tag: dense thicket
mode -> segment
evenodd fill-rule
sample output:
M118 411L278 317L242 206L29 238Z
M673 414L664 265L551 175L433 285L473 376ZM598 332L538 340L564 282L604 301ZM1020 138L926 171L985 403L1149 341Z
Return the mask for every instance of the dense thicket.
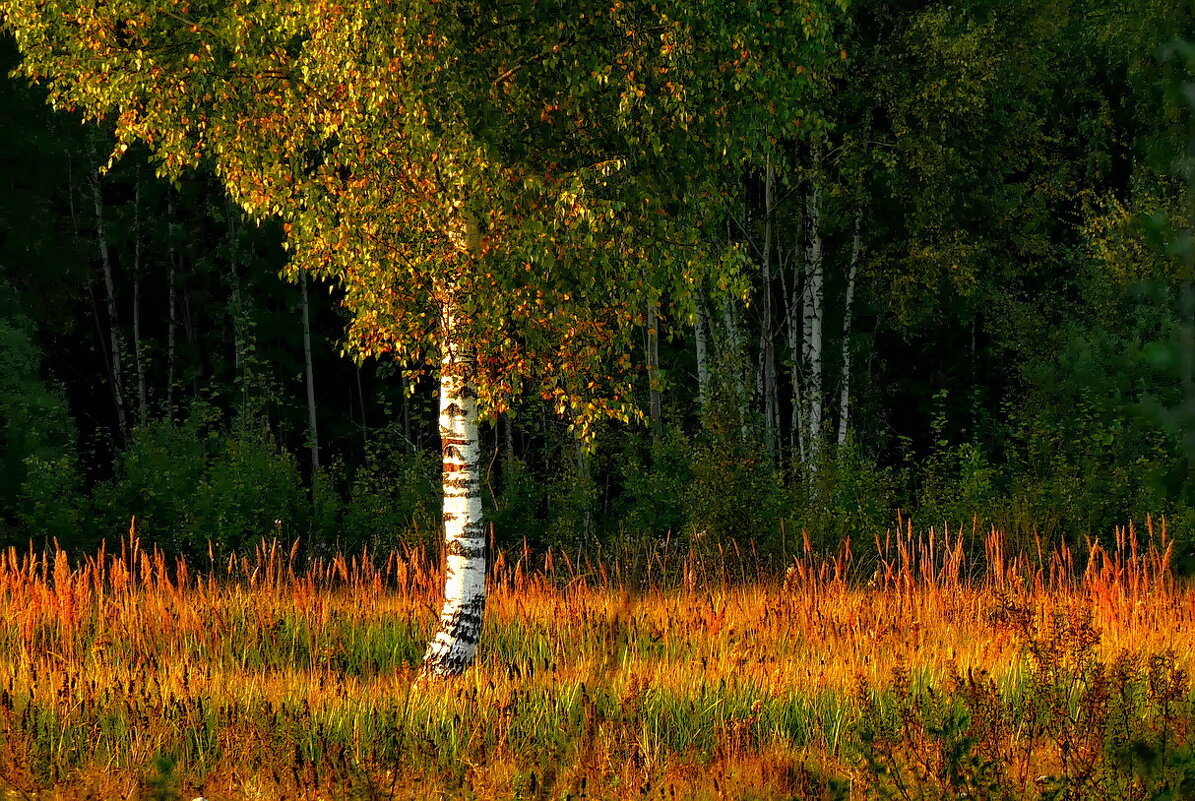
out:
M1076 540L1107 535L1116 524L1162 514L1195 561L1195 302L1187 240L1191 225L1189 57L1175 41L1195 36L1185 4L1163 0L891 2L854 2L837 27L842 59L813 75L819 102L807 115L817 134L781 145L779 158L722 177L731 213L704 234L741 255L752 283L747 294L713 286L692 315L644 315L641 398L649 426L602 428L595 454L583 453L547 402L530 395L488 429L487 503L498 543L631 549L683 548L792 550L804 529L817 547L833 548L845 536L865 542L903 511L921 525L997 525L1018 536ZM125 532L134 514L142 537L194 555L235 548L277 531L322 548L434 541L438 522L438 444L431 382L409 385L390 362L354 363L341 355L346 319L335 295L282 282L281 231L247 223L210 178L199 173L169 187L135 149L102 177L110 140L45 107L42 90L8 79L0 93L0 537L10 545L54 536L64 546L90 546ZM310 422L305 362L314 380L314 428ZM305 318L313 330L309 359L302 342ZM5 67L16 64L15 49L5 42Z

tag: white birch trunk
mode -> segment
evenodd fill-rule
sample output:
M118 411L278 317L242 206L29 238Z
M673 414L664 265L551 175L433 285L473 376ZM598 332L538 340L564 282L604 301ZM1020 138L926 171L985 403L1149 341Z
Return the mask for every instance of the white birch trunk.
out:
M744 437L749 433L748 423L750 398L748 390L748 366L744 365L743 338L735 312L733 300L728 297L723 299L723 312L726 341L725 355L723 360L728 366L733 378L736 403Z
M779 429L779 417L774 335L772 326L773 312L772 285L773 213L774 208L773 191L774 172L769 158L765 174L765 221L763 263L763 317L760 334L760 350L765 424L764 437L770 461L774 466L777 462Z
M439 425L442 445L443 467L442 477L446 564L445 595L438 628L424 655L420 678L460 675L474 659L483 623L486 597L485 566L485 535L482 513L479 427L475 393L471 387L474 359L467 345L458 339L455 299L450 288L442 310L443 355L440 376L440 402ZM480 234L478 222L472 215L466 215L463 248L475 259L480 251Z
M790 418L790 450L803 464L805 460L805 428L802 395L801 372L802 368L801 335L801 301L800 296L802 261L795 255L799 250L799 244L794 246L794 255L793 262L795 266L791 287L786 283L783 269L781 275L785 305L785 338L791 363L790 378L791 385Z
M400 385L402 400L402 415L404 436L407 442L413 444L410 420L410 392L409 383L405 372L400 370Z
M485 579L485 545L480 488L480 455L478 417L474 395L469 385L469 376L473 366L461 344L452 340L452 311L447 311L445 346L440 378L440 410L439 419L443 459L443 512L446 558L445 598L438 629L424 656L422 671L423 676L460 675L473 660L482 626L486 596Z
M191 313L190 302L191 291L183 291L183 325L186 336L188 351L193 354L192 387L192 393L198 396L200 380L202 376L203 356L200 349L201 341L196 337L195 324Z
M508 471L513 470L513 464L515 456L515 452L513 426L510 413L502 415L502 423L504 444L503 451L503 468ZM506 476L509 477L509 471Z
M368 445L368 430L366 416L366 409L361 378L361 369L359 364L357 364L354 371L357 389L357 393L361 423L361 427L363 442L363 452L367 451Z
M146 382L140 330L140 278L138 274L134 279L133 294L133 322L134 356L136 363L136 367L138 398L138 422L144 424L148 417Z
M823 247L821 229L821 203L820 173L822 153L819 145L813 152L813 169L810 192L807 198L808 240L802 321L803 325L803 350L805 367L806 449L807 464L815 465L820 453L823 418L823 325L824 276L823 267Z
M695 337L697 374L699 395L699 407L703 411L707 408L709 392L709 375L706 332L706 322L703 304L699 298L696 303L695 319L693 324Z
M649 418L652 429L658 434L661 417L661 404L659 366L659 352L658 319L654 302L648 304L647 317L647 326L646 355L649 383Z
M111 376L113 396L116 409L121 438L127 431L127 422L122 375L123 370L113 274L105 228L101 193L98 175L93 169L89 176L95 212L97 241L105 284L111 356Z
M862 218L862 206L856 209L850 261L848 271L844 303L844 314L841 347L842 370L839 406L837 444L840 448L845 445L849 428L851 378L852 358L850 343L853 321L853 305L857 272L862 250L861 226Z
M313 366L310 327L310 318L307 285L307 274L305 270L300 270L302 332L305 367L306 399L307 399L311 463L313 474L319 470L319 444L315 398Z

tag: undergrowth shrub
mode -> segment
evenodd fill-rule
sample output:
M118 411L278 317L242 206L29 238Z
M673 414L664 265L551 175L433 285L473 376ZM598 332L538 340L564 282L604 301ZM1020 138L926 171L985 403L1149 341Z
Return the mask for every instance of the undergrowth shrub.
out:
M73 453L63 453L54 457L30 456L25 459L25 477L21 484L16 506L16 517L24 539L47 543L53 541L74 547L92 548L97 544L94 528L87 519L80 471Z
M338 532L326 533L324 542L350 551L367 545L372 549L388 549L404 544L431 545L439 541L441 515L440 476L441 464L439 452L413 449L401 436L397 427L388 427L377 432L369 445L364 464L357 468L349 483Z
M83 519L80 500L81 472L78 466L77 433L62 390L56 382L43 378L43 354L33 338L33 324L15 309L6 287L0 284L0 545L18 545L30 538L43 542L58 537L63 543L88 542L78 536Z
M896 668L888 686L880 692L861 690L856 748L870 794L878 798L1067 799L1078 801L1105 799L1178 799L1195 797L1195 752L1191 749L1195 712L1188 675L1178 666L1173 651L1150 655L1123 653L1108 661L1098 654L1099 634L1085 609L1046 617L1031 609L1005 602L992 615L993 623L1014 633L1023 644L1019 670L1003 685L985 670L950 668L945 686L938 690L918 681L906 667Z
M557 461L557 468L547 481L545 489L547 516L543 535L546 543L573 553L585 550L594 540L598 499L598 487L592 473L591 459L587 456L578 453L575 444Z
M851 539L853 552L864 559L873 556L874 544L873 533L881 533L892 524L891 510L895 507L896 483L891 471L880 467L858 445L852 437L834 449L826 448L814 466L796 465L790 471L786 528L794 535L805 533L816 552L823 554L835 553L847 538ZM790 554L803 545L803 538L788 536L785 545Z
M275 534L288 538L302 534L304 529L302 525L309 513L308 502L296 461L292 454L279 447L266 427L237 424L229 435L219 441L196 495L193 522L188 533L188 546L191 552L202 552L210 539L222 554L242 551L263 537Z
M220 438L213 426L217 418L206 407L196 407L182 423L164 419L138 426L131 431L129 444L116 460L113 478L96 487L92 498L104 534L114 540L129 528L130 518L136 516L139 533L168 550L184 550L184 544L195 535L193 514L199 489L207 471L208 451Z
M546 525L540 510L545 500L545 486L533 473L526 461L519 457L509 455L501 460L500 476L498 481L494 481L492 476L485 482L486 488L483 492L484 513L493 526L495 541L499 547L515 547L525 541L535 547L543 545Z
M114 476L94 491L94 506L103 534L114 540L128 530L130 519L135 515L139 534L168 552L207 558L209 541L222 554L251 547L260 536L301 534L290 529L308 517L308 503L294 456L278 446L264 423L238 420L226 428L217 410L199 403L182 423L162 419L133 429L130 443L117 462Z
M1125 519L1143 520L1147 514L1159 515L1180 511L1185 505L1172 474L1176 461L1173 444L1157 427L1131 417L1126 409L1084 391L1064 417L1049 410L1015 413L1011 422L1014 427L1009 469L1013 481L1009 493L1012 507L1022 511L1013 519L998 522L1015 534L1037 529L1043 536L1074 537L1079 533L1105 539L1116 525L1123 525Z
M685 500L686 489L693 480L691 443L678 426L668 425L658 436L648 437L625 436L620 439L618 456L614 461L614 479L621 489L611 511L621 537L652 540L673 532L680 533L686 529L690 515Z
M698 543L708 550L738 540L748 543L762 550L773 550L779 542L779 522L785 510L785 489L782 473L772 464L764 445L745 435L739 437L729 431L726 435L712 433L694 438L690 450L690 467L692 478L682 495L690 529L694 535L702 535Z

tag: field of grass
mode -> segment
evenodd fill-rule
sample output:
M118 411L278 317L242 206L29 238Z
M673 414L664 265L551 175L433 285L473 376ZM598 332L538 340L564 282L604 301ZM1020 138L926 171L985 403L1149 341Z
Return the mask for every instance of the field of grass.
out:
M1121 532L1116 548L1009 554L999 533L955 535L904 531L874 545L879 556L865 565L852 562L849 548L831 559L805 552L788 567L749 583L724 582L695 555L676 569L675 587L640 583L629 589L604 569L540 561L533 571L521 553L496 557L480 661L460 680L415 684L413 679L439 604L440 570L417 553L299 561L279 544L205 570L172 563L130 541L115 551L72 562L64 553L9 552L0 558L0 798L416 799L1191 798L1195 792L1190 672L1195 636L1195 590L1173 577L1165 532Z

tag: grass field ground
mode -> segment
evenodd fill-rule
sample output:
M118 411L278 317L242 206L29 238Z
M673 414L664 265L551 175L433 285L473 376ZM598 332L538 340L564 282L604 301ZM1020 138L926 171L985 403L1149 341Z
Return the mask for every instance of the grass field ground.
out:
M201 572L129 543L73 563L63 552L9 552L0 559L0 798L402 798L533 799L1044 798L1183 798L1195 793L1190 672L1195 634L1195 590L1173 577L1165 532L1120 532L1115 548L1009 554L999 534L953 536L903 530L874 545L878 556L865 566L852 563L849 547L830 559L804 552L787 568L748 583L719 581L695 554L675 570L675 586L624 587L605 570L541 562L533 572L521 554L496 557L480 662L460 680L419 684L412 681L438 606L440 570L417 553L299 561L278 543Z

